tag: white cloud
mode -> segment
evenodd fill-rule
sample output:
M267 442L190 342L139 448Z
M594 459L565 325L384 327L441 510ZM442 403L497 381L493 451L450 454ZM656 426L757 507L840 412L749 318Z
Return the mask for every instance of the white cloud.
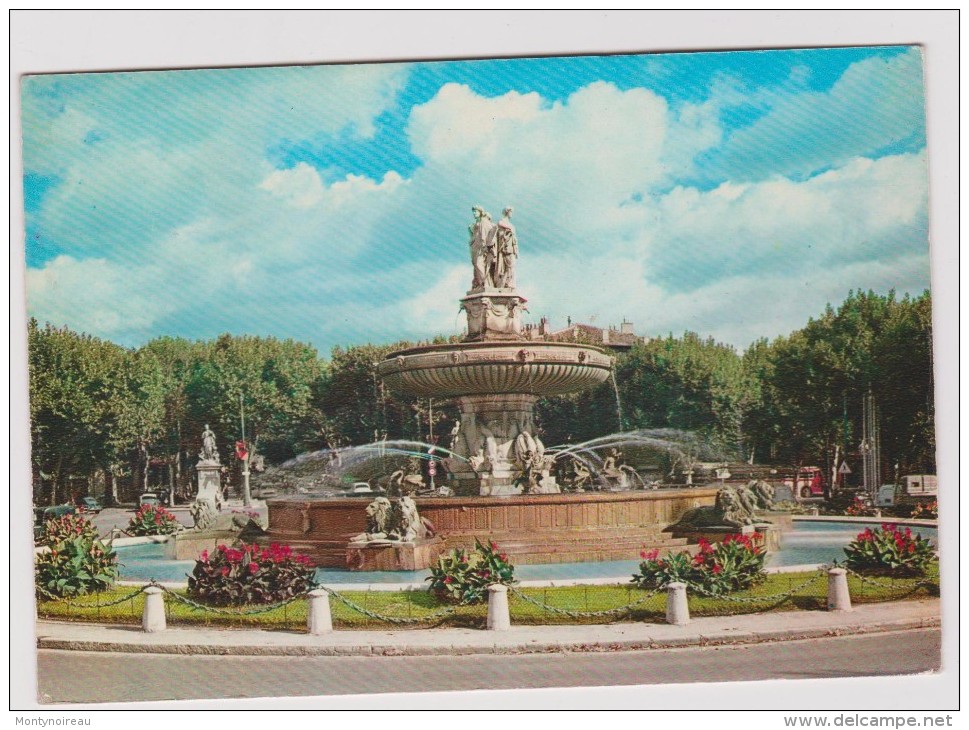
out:
M332 76L314 69L305 80L294 74L194 76L186 90L170 75L139 89L130 79L110 78L87 98L60 94L70 114L45 105L43 93L30 97L53 134L27 167L63 176L43 205L41 230L66 254L28 272L30 311L38 317L135 344L158 334L185 331L201 338L229 330L313 339L321 344L425 338L462 331L456 304L469 285L467 233L471 204L482 204L496 215L512 203L522 248L518 279L534 320L546 313L560 326L566 317L608 325L629 317L641 332L693 329L742 345L757 337L790 331L853 288L926 286L925 235L927 201L924 153L873 159L849 155L821 175L798 181L778 175L752 181L730 180L709 191L674 183L704 152L723 139L718 100L673 108L655 92L594 82L555 104L534 93L484 97L459 84L445 84L430 100L411 111L406 134L421 163L406 181L394 169L327 182L308 161L275 170L266 157L273 145L349 128L366 136L401 84L401 70L365 70ZM166 135L167 125L177 125L182 136ZM129 108L141 96L150 103Z

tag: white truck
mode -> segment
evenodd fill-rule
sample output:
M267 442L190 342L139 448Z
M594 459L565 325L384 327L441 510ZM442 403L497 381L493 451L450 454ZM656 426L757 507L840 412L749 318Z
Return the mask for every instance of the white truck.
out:
M901 476L899 484L882 485L878 490L875 501L875 506L884 507L899 505L912 505L937 499L937 476L925 474Z

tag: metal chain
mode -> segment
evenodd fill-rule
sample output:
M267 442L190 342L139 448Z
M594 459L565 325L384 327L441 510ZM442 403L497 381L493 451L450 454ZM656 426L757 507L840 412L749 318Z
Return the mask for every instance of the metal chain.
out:
M437 612L420 617L396 617L383 615L367 609L353 602L335 590L325 586L319 586L336 599L351 609L360 613L370 618L395 624L414 624L423 623L452 614L456 611L456 607L448 607Z
M246 610L225 609L204 605L170 590L154 582L152 585L161 589L176 600L197 610L228 616L247 616L267 613L290 604L296 601L307 597L310 591L315 589L315 587L281 602Z
M628 612L634 607L642 604L660 593L660 590L653 591L642 598L638 600L620 607L598 611L574 611L551 606L527 595L517 588L510 588L510 593L525 601L550 612L575 618L586 617L592 617L612 615L620 615Z
M743 597L733 597L724 595L716 594L696 585L688 585L688 593L692 591L703 596L733 603L750 604L771 602L777 600L789 598L814 583L823 578L825 574L819 573L798 586L789 590L785 593L768 596L761 596L745 598Z
M880 588L884 588L904 590L914 590L921 587L931 585L936 585L936 580L928 578L919 581L913 584L897 586L892 584L888 584L874 580L859 573L849 568L845 568L847 573L855 577L861 582L865 584Z
M132 599L151 586L147 585L141 587L122 597L116 600L105 603L90 603L78 601L74 601L51 594L42 588L38 587L38 591L51 600L68 606L83 608L104 608L114 606L125 602Z

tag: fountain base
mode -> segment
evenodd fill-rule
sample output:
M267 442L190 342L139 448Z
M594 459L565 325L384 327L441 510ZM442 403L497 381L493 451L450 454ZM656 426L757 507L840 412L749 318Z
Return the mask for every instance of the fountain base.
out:
M406 542L381 541L368 543L349 543L346 549L346 568L355 571L413 571L427 569L436 563L443 550L444 542L439 536Z
M662 532L689 509L714 504L717 488L701 488L637 492L415 498L421 517L432 523L441 551L473 547L476 540L483 542L496 541L515 564L637 560L644 549L684 550L689 540ZM350 539L366 530L365 503L354 498L292 499L269 499L269 533L261 541L283 543L312 557L320 567L346 568ZM362 570L373 570L377 560L389 559L366 551Z

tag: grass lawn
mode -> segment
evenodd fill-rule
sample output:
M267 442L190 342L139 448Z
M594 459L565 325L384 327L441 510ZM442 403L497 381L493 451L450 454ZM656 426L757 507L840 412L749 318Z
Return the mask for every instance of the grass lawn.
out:
M512 624L579 624L631 621L660 622L665 621L665 590L653 596L629 584L518 589L523 596L544 605L536 605L514 591L508 594ZM352 608L334 596L329 600L335 629L362 629L416 626L452 626L484 628L487 612L487 605L453 606L443 603L426 591L349 591L339 594L359 608ZM825 610L827 589L826 575L810 582L818 573L771 574L760 586L722 598L710 598L689 593L690 615L697 617L773 611ZM187 597L183 588L164 598L170 624L248 628L304 630L309 606L305 598L270 610L258 607L215 609L199 609L181 602L176 596ZM82 597L71 601L39 601L38 617L43 619L140 624L145 596L129 587L116 587L104 593ZM938 595L939 573L936 564L925 578L933 581L929 586L916 586L922 579L895 579L880 577L863 580L849 574L848 581L853 604L920 598ZM398 624L365 615L364 611L403 620ZM606 612L596 616L571 616L558 611L585 613ZM614 611L636 603L626 611Z

